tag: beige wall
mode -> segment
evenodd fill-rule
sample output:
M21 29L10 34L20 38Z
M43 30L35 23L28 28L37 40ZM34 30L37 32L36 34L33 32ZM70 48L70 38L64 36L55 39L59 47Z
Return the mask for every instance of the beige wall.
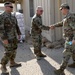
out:
M31 22L30 14L29 7L29 0L23 0L22 2L22 6L24 14L25 20L25 30L30 30Z
M4 7L0 7L0 10L4 10Z
M34 0L34 12L36 9L36 7L41 5L43 7L44 11L43 15L42 16L43 24L47 26L48 26L62 20L63 17L60 11L59 12L59 8L62 2L63 3L68 3L70 5L71 9L71 11L75 12L75 4L74 6L75 0ZM53 41L59 40L62 39L62 28L55 28L55 30L44 31L44 29L42 35L46 37L48 40ZM22 6L24 11L25 19L25 25L26 23L25 28L26 30L30 30L31 22L31 18L29 14L30 10L29 12L29 0L23 0L22 2Z

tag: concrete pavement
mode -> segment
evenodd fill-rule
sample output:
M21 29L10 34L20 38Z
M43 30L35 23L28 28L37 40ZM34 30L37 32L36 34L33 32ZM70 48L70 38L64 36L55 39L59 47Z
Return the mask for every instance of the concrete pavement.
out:
M37 61L34 56L33 52L33 48L32 45L31 45L27 43L23 43L19 44L19 46L17 52L17 56L15 60L18 62L19 62L23 65L21 67L17 68L11 68L10 70L9 66L9 62L7 66L9 73L10 71L10 75L55 75L54 72L55 69L59 68L59 67L61 63L62 58L62 54L63 48L57 49L48 49L45 47L42 48L42 52L48 56L46 58L42 58L42 60ZM68 68L65 70L65 75L75 75L75 69L71 68L66 67ZM4 49L2 45L0 43L0 61L3 55ZM71 64L72 60L72 58L70 61ZM1 69L0 71L0 75L1 75Z

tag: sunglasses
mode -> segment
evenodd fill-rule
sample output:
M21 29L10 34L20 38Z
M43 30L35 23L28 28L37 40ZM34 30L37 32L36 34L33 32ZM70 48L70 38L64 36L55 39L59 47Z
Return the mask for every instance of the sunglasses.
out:
M12 6L6 6L12 8L14 7Z

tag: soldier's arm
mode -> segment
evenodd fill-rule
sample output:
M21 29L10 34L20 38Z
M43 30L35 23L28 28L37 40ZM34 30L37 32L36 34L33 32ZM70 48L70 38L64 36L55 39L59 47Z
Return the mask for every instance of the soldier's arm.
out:
M8 38L7 34L5 30L4 23L4 17L3 19L2 15L0 15L0 36L2 40L7 40Z
M51 29L50 28L49 26L42 25L39 20L38 18L34 19L33 18L33 23L37 25L40 29L47 30Z
M67 19L67 20L72 29L75 31L75 18L71 17L70 17L68 18Z
M64 20L64 26L67 25L71 27L71 30L70 33L73 33L73 40L75 40L75 25L74 24L75 24L75 21L73 21L74 19L72 17L69 17ZM73 19L73 20L72 20ZM72 32L71 32L72 31Z
M17 19L15 17L16 21L16 26L17 34L20 35L21 35L21 32L18 25Z
M54 27L62 27L63 25L63 21L53 24Z
M73 38L75 41L75 17L73 16L71 16L67 18L66 19L67 24L72 28L72 29L74 37Z

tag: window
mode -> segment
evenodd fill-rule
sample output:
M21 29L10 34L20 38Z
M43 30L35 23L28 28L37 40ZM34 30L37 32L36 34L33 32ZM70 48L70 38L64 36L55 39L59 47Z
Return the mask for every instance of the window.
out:
M29 4L30 10L30 17L33 17L34 13L34 9L33 0L29 0Z

